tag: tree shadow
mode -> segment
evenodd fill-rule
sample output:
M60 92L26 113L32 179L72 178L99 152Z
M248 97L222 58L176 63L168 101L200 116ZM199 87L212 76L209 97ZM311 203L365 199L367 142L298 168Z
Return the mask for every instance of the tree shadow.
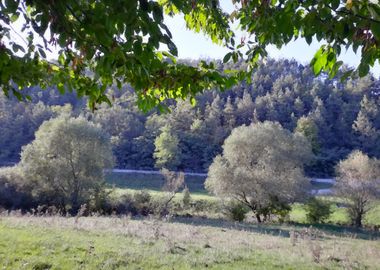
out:
M307 230L313 229L317 234L318 238L327 239L333 237L345 237L354 239L369 240L376 240L380 239L380 232L357 228L330 224L314 224L292 223L277 224L269 223L257 224L259 223L238 222L228 221L221 219L201 217L183 217L179 216L173 218L170 222L177 223L187 224L195 226L207 226L219 228L253 232L262 234L289 238L292 232L297 232L301 233Z

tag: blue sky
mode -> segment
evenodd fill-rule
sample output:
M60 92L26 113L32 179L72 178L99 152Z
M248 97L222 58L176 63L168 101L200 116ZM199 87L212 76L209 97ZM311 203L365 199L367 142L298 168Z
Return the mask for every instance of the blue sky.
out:
M220 46L213 44L210 39L203 35L195 33L186 29L185 22L181 16L177 16L173 18L167 17L165 19L173 35L174 42L178 48L180 58L189 58L193 59L204 58L209 58L222 59L229 50ZM314 42L309 46L303 39L299 39L290 43L286 46L280 49L280 50L273 46L268 48L269 56L277 59L281 58L294 59L303 64L309 64L315 53L323 43ZM357 56L350 48L347 52L343 50L339 60L342 60L346 64L352 66L357 66L360 61L360 51ZM232 10L231 0L222 0L221 2L224 9L228 10ZM378 79L380 75L380 66L377 61L376 66L370 70Z

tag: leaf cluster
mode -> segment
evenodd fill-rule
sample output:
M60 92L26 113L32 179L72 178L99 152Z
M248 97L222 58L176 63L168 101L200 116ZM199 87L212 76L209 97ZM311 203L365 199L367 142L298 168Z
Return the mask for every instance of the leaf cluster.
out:
M61 92L76 91L79 96L88 96L89 107L95 110L97 104L104 102L111 104L111 99L106 93L107 88L117 85L120 89L126 82L133 87L137 95L139 108L146 112L155 106L162 110L168 109L162 102L166 99L185 99L189 97L193 105L195 94L211 88L226 89L245 78L250 79L250 73L259 59L267 55L266 47L271 44L281 47L298 38L304 38L310 44L314 39L327 42L316 53L311 63L315 74L327 71L331 77L335 76L343 63L337 60L343 49L351 47L356 51L361 50L361 62L358 68L359 75L364 76L380 57L380 6L373 1L336 0L306 1L291 0L285 1L233 0L234 8L230 15L224 11L217 0L180 1L176 0L132 0L79 1L7 0L0 3L1 16L0 41L0 86L6 95L12 93L21 100L29 97L21 89L34 85L42 86L57 85ZM168 16L183 15L188 29L208 35L213 42L231 49L224 57L224 62L245 60L248 64L248 71L234 71L228 74L221 72L212 64L202 62L197 66L177 63L178 50L173 41L173 37L166 23L164 13ZM236 43L236 34L232 27L234 21L248 36ZM50 54L54 56L56 51L58 56L50 60ZM353 70L348 70L344 77L350 75Z

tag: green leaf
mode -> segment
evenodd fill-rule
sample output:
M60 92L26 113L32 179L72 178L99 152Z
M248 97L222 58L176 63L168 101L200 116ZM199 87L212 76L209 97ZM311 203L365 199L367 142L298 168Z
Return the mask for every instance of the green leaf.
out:
M373 34L378 41L380 41L380 23L372 22L371 25L371 30Z
M120 91L122 88L122 82L118 79L116 79L117 87Z
M312 42L312 36L305 36L305 39L309 46Z
M190 102L192 106L195 106L196 104L196 100L193 96L191 97L190 98Z
M59 64L63 66L64 64L65 66L65 58L63 53L60 53L59 58L58 56L58 60Z
M20 14L17 13L13 14L10 18L11 22L14 23L16 20L17 22L18 17L19 19L19 15Z
M5 4L7 8L10 13L15 13L17 9L18 5L18 1L12 0L5 0Z
M64 94L65 92L64 84L61 82L59 82L57 86L58 90L60 93L60 94Z
M347 78L351 76L354 70L352 68L351 70L344 72L340 80L342 82L344 82Z
M380 18L380 6L377 4L369 3L368 8L369 11L371 15L375 20L379 20Z
M178 56L178 50L176 46L173 42L170 41L167 45L171 54L174 56Z
M359 69L359 76L362 77L363 77L368 74L369 70L369 65L365 63L362 62L359 66L358 71Z
M40 55L44 58L46 58L46 54L44 50L42 48L38 48L38 51Z
M320 73L325 67L327 63L327 59L328 55L325 51L325 46L322 46L317 52L314 57L313 60L312 64L313 68L313 71L315 75L319 75Z
M14 89L12 89L13 95L20 101L24 100L23 99L23 97L20 92L19 92Z
M232 53L230 52L226 54L223 59L223 63L227 63L230 59L232 55Z
M162 22L163 18L163 12L159 5L155 4L154 3L153 10L153 16L156 22Z
M335 10L339 7L340 3L340 0L332 0L331 3L333 9Z
M15 43L13 43L12 46L12 50L16 53L20 50L23 52L25 52L25 49L21 46Z

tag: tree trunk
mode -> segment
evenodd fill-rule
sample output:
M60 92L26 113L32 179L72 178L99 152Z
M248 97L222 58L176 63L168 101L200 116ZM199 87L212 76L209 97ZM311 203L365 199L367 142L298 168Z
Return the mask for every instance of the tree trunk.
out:
M258 223L261 223L262 222L260 214L257 214L255 215Z
M71 211L70 211L72 215L76 215L77 214L80 207L78 199L79 199L78 197L78 193L79 192L75 191L71 194Z
M358 228L362 227L362 219L363 215L362 212L358 212L355 217L354 222L354 226Z

